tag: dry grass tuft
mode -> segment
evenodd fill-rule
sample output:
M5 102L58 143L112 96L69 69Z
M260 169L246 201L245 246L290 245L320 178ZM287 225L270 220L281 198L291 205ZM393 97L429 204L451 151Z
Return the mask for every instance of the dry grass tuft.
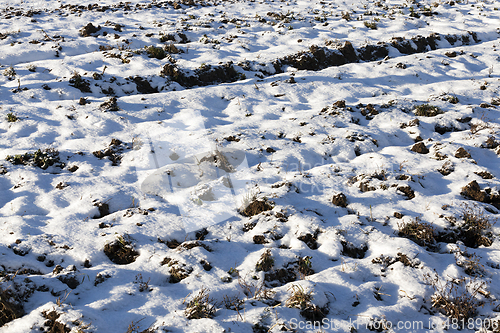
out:
M468 278L454 279L443 282L437 274L433 277L428 274L425 277L426 282L430 284L434 289L434 293L430 299L433 307L450 318L459 321L466 321L476 316L478 311L478 307L484 305L478 298L478 294L485 294L487 293L483 290L487 284Z
M460 238L466 246L476 248L481 245L486 246L490 246L492 243L491 236L492 236L490 231L493 223L490 220L478 206L474 205L473 206L465 205L463 209L460 217L463 221L463 224L459 227L460 233Z
M428 104L423 104L415 106L415 115L419 116L432 117L436 116L440 114L444 113L439 107Z
M312 291L305 291L303 287L299 285L293 285L288 289L290 292L290 297L286 300L285 305L290 308L295 308L300 309L300 313L303 317L309 321L316 322L320 322L325 317L328 312L328 307L322 308L312 303L313 298Z
M290 293L290 297L286 301L284 306L291 308L297 308L302 310L307 307L311 306L311 302L313 298L312 295L312 291L306 292L302 286L298 285L293 285L288 289Z
M13 320L19 318L24 314L22 306L16 301L15 296L9 289L0 289L0 327Z
M238 283L243 292L246 297L255 299L260 300L270 300L275 296L275 292L269 289L265 286L263 282L259 282L253 279L251 280L238 276Z
M398 235L402 237L408 238L412 240L416 243L421 246L431 246L435 244L434 229L431 224L421 222L419 217L416 217L414 220L408 223L404 223L398 224L399 232L398 230Z
M216 310L213 300L209 298L208 290L210 290L206 288L202 288L199 293L195 296L187 303L186 308L184 312L187 318L190 319L213 318Z

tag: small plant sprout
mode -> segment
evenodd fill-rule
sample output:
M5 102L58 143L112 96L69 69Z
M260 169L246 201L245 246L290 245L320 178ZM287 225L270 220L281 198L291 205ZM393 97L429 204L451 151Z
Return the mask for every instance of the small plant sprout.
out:
M297 262L298 266L297 270L301 279L304 279L305 277L306 276L314 274L314 272L312 268L311 256L306 256L304 257L299 257Z
M11 112L6 115L6 120L9 122L15 122L19 120L19 118L12 112Z
M466 250L462 251L460 250L455 253L455 259L458 266L463 268L465 273L470 276L475 277L482 277L485 272L485 268L480 262L480 258L474 253L468 253Z
M64 167L64 165L60 160L58 156L59 152L54 149L48 149L42 150L38 149L35 153L27 153L15 155L8 155L5 159L15 165L32 165L41 168L45 170L50 166L55 165L60 167Z
M227 272L230 276L234 277L238 277L239 276L239 272L238 269L231 267Z
M62 306L68 297L71 293L71 289L70 291L65 291L65 293L64 297L58 297L56 300L56 304L60 307Z
M18 296L10 287L4 288L0 287L0 308L1 306L0 315L0 325L4 326L3 325L15 319L22 317L24 314L23 307L19 305L17 300Z
M243 308L244 304L244 300L241 299L237 296L230 297L230 296L225 295L223 298L223 303L226 309L235 311L238 313L238 317L243 321L244 319L241 313L240 312Z
M143 280L142 274L140 274L140 273L136 275L134 284L135 283L138 284L138 288L140 292L149 291L147 292L154 290L149 286L150 278L146 281Z

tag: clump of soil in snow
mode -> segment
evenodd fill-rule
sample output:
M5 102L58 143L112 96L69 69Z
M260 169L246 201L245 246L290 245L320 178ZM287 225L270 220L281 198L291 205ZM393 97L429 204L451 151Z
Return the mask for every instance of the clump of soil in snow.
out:
M91 36L97 32L101 29L101 27L100 25L96 27L91 23L88 23L87 25L80 30L80 35L83 37L87 37Z
M54 333L67 333L71 331L71 329L64 324L56 320L61 316L61 314L54 310L53 310L49 312L48 311L44 311L43 310L42 315L46 320L43 325L46 329L47 332Z
M117 139L112 139L107 149L92 152L94 156L100 159L107 157L112 163L113 166L117 166L120 162L122 157L121 154L122 153L124 149L129 149L128 145L125 144L121 141Z
M104 247L104 252L109 259L114 263L120 265L124 265L129 264L135 261L139 254L131 245L130 241L128 241L122 237L118 239L106 244Z
M336 206L343 207L343 208L347 207L347 200L346 196L342 193L340 193L338 194L333 196L332 199L332 204Z
M252 202L246 207L241 211L241 214L245 216L249 217L260 214L262 212L270 210L273 208L267 201L257 200L255 200Z
M474 180L462 188L461 194L466 197L476 201L485 203L489 203L496 207L496 208L500 209L500 195L491 193L487 193L487 191L482 191L478 183Z
M4 290L0 288L0 327L13 320L21 317L25 314L22 306L20 302L14 301L10 301L16 299L16 297L12 291L8 289Z

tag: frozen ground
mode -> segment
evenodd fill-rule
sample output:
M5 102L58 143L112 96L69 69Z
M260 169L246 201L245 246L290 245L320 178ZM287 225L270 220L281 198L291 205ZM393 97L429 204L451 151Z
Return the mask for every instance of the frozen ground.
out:
M0 247L0 332L363 332L374 331L415 332L473 331L500 332L500 255L499 228L494 223L500 211L499 61L500 3L493 1L187 1L81 2L76 6L67 1L0 1L0 160ZM225 183L222 177L204 185L182 177L186 196L169 194L165 171L173 163L187 162L192 155L230 149L247 157L238 172L247 182L236 201L215 201L215 210L233 215L229 220L212 225L213 216L202 210L214 202L207 199ZM199 206L201 212L187 229L185 212L181 203ZM156 153L159 171L143 153L149 140ZM200 161L191 164L200 180L211 176Z

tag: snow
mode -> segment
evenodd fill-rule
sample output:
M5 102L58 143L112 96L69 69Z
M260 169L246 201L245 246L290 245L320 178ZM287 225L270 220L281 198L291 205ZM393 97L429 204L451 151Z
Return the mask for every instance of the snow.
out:
M478 302L473 324L461 331L480 331L482 324L499 323L500 230L496 224L484 234L492 240L490 246L467 247L462 238L444 242L442 235L458 229L467 206L494 224L500 210L499 204L475 201L461 194L462 188L474 180L492 198L500 192L500 148L487 145L490 137L500 145L498 42L500 11L496 1L313 1L291 0L178 1L80 2L75 7L71 1L0 0L0 165L0 290L13 292L25 314L1 326L0 332L39 332L46 323L43 312L58 311L58 321L74 332L197 332L275 332L294 329L298 332L321 332L321 327L307 321L299 309L286 307L291 289L301 287L324 313L324 332L369 332L366 322L391 322L393 332L454 332L459 330L431 299L437 293L430 280L438 276L434 287L454 282L459 291L470 280L468 287L485 283L471 297ZM319 70L300 70L290 65L277 65L286 56L305 59L312 46L326 47L340 56L347 40L358 51L358 59L336 67L321 63ZM170 64L189 77L231 62L236 76L192 87L168 75L159 75L164 65ZM40 150L55 150L64 167L11 164L8 157ZM402 226L415 221L430 224L441 241L425 246L398 234ZM189 301L206 287L216 309L213 318L188 319L184 312ZM103 250L111 242L129 243L140 255L125 266L111 261ZM403 53L392 43L402 36L416 49L416 36L430 37L434 32L442 36L423 52ZM385 45L389 56L360 61L360 49L367 45ZM147 57L146 47L172 44L181 51L160 59ZM273 209L248 217L241 213L255 199L270 203ZM415 116L415 107L424 104L436 106L444 112L433 117ZM269 272L257 271L255 265L269 248L275 264ZM232 166L227 170L209 163L211 154L224 154ZM245 286L255 291L264 284L272 293L269 299L245 293ZM294 272L296 278L283 282L271 277L280 270ZM308 256L313 275L299 274L300 262ZM88 93L73 86L75 73L88 83ZM79 31L89 23L102 29L84 38ZM418 138L430 150L426 155L411 151ZM347 207L334 205L331 198L341 192L347 197ZM476 259L476 276L461 266ZM176 268L187 274L180 282L171 281ZM461 147L472 155L468 159L454 156ZM117 98L118 111L107 109L112 96ZM238 310L227 301L236 297L242 300ZM454 170L446 175L439 171L446 162ZM407 185L415 192L411 199L401 189ZM409 328L396 325L419 322L424 326ZM377 29L368 29L363 22L376 22ZM160 41L160 37L171 34L175 40ZM69 279L76 278L78 286L71 289ZM494 178L476 174L487 170ZM8 114L18 117L17 121L7 121Z

